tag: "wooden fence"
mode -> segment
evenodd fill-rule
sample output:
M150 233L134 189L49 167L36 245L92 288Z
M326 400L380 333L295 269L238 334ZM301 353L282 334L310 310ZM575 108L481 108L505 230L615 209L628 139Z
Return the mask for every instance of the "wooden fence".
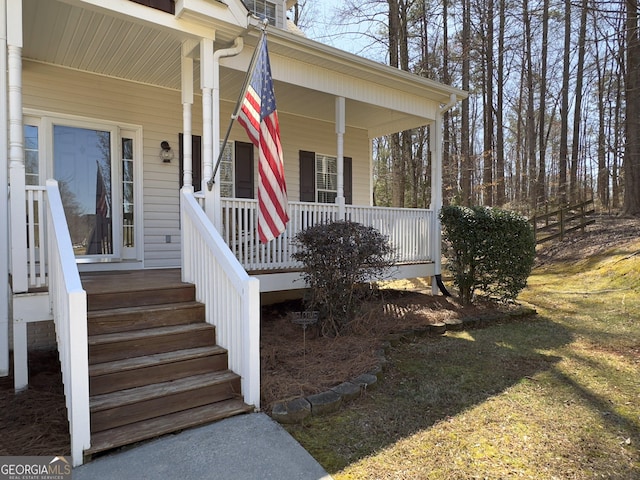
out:
M546 205L544 213L536 213L529 221L533 225L536 241L536 243L541 243L559 238L561 241L566 234L580 229L584 232L585 227L596 221L587 217L595 212L593 198L584 202L574 205L569 205L562 207L551 207L557 209L550 211L550 206Z

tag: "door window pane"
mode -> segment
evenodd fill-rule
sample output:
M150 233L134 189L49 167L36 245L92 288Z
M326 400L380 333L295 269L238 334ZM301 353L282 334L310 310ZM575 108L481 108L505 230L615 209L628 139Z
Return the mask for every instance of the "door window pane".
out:
M76 256L91 255L113 255L112 235L111 156L111 132L59 125L53 127L54 145L54 176L58 182L73 246Z
M122 201L123 207L123 247L135 247L134 212L134 181L133 148L133 140L129 138L122 138L122 189L123 197Z

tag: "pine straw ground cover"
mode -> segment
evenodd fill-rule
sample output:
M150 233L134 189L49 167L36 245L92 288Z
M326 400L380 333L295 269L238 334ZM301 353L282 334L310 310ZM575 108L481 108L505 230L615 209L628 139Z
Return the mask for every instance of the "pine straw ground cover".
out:
M434 296L430 294L430 286L422 279L389 283L380 289L375 299L361 306L360 313L352 322L345 334L335 337L319 337L316 327L310 326L305 330L293 322L294 312L305 310L301 301L291 301L263 307L261 330L261 376L262 408L269 412L276 402L318 393L371 370L378 362L376 353L390 334L427 327L428 325L467 317L487 315L500 310L509 311L515 306L501 305L486 301L470 306L463 306L453 297Z
M57 352L46 352L37 351L29 353L29 365L30 369L29 388L17 394L13 391L13 376L0 378L0 423L1 427L0 444L0 456L17 455L46 456L61 455L70 455L70 443L66 411L59 363L57 359Z
M450 319L492 311L493 305L489 303L470 307L461 307L455 300L421 293L431 288L419 279L412 282L395 283L397 290L386 288L380 295L378 300L363 307L362 315L353 323L351 333L334 338L319 337L311 326L304 337L302 327L291 322L292 312L303 309L300 302L287 302L263 307L261 314L262 409L269 413L273 404L278 401L319 392L368 371L376 362L375 352L387 334ZM69 434L57 352L45 352L33 351L29 358L30 380L28 389L15 395L13 388L13 376L0 378L0 422L3 434L0 438L0 455L69 455Z

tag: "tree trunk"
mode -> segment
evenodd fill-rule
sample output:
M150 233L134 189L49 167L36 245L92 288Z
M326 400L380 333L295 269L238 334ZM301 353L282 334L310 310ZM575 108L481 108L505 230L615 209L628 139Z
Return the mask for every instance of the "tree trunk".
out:
M461 115L461 191L463 205L467 206L471 206L471 180L472 168L469 148L470 146L470 138L469 134L470 130L470 116L469 99L462 100ZM470 33L471 27L470 4L470 0L462 0L463 17L462 36L462 89L468 91L470 83Z
M525 29L525 44L527 104L525 130L526 156L526 166L523 165L527 172L527 181L523 190L528 197L529 205L534 210L536 197L535 195L536 165L536 137L535 133L536 129L534 114L534 96L532 50L531 25L531 19L528 7L528 0L523 0L523 21Z
M594 46L596 71L597 75L598 109L597 160L598 169L597 174L597 196L601 204L605 208L609 206L609 172L606 161L606 122L605 118L606 108L605 104L606 84L606 80L603 65L608 64L608 55L606 52L603 60L600 57L600 46L597 34L594 38ZM593 15L594 31L597 29L597 16Z
M546 200L546 134L545 130L546 110L546 100L547 92L546 88L547 72L548 41L549 19L549 0L544 0L543 5L542 30L542 41L540 83L540 101L538 113L538 138L539 150L538 173L536 184L536 206L543 204Z
M443 204L448 206L450 196L457 191L457 169L451 154L451 147L450 132L451 126L450 113L448 110L443 117L443 153L442 157L443 179ZM442 12L443 20L443 47L442 70L442 82L447 85L450 84L450 77L448 59L449 55L448 40L448 0L443 0Z
M494 206L494 186L493 177L494 159L493 136L494 127L493 104L493 73L494 69L493 56L493 44L494 26L493 28L494 7L493 0L486 0L486 28L485 51L485 89L484 112L484 140L483 163L483 181L484 205L489 206Z
M571 4L570 0L565 0L565 12L564 51L563 70L562 93L561 109L560 113L561 121L561 133L559 151L559 200L561 204L567 203L567 178L568 138L569 95L570 58L571 38Z
M505 4L506 0L500 0L499 7L499 21L498 54L497 83L496 116L496 205L501 206L506 202L505 181L504 124L503 126L504 106L504 68L505 40L506 8Z
M578 54L575 96L572 147L571 153L570 174L570 201L574 203L580 199L578 184L578 168L581 136L580 133L581 122L582 89L584 74L584 65L586 34L587 13L588 9L587 0L582 0L580 26L578 42Z
M640 136L637 132L640 132L640 38L638 28L638 17L639 13L637 0L626 0L626 6L627 64L625 88L626 119L625 126L626 140L624 158L624 199L622 209L624 215L640 216Z

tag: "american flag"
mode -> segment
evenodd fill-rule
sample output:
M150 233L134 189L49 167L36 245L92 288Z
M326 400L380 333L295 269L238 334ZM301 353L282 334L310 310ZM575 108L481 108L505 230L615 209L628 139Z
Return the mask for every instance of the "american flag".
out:
M254 69L238 115L238 121L245 129L251 141L259 150L258 224L258 235L261 243L266 243L280 235L285 229L289 219L288 212L288 204L283 162L283 156L280 138L280 131L266 40L266 35L263 35L258 46L258 52Z

